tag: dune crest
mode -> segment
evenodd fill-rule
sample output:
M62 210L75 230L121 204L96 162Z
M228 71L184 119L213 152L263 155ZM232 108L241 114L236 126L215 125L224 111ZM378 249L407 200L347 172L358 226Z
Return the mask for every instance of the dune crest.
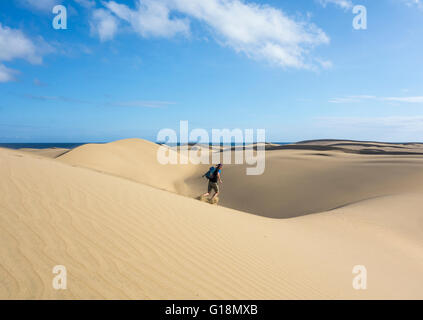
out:
M70 149L60 148L56 148L38 149L26 148L22 148L18 150L20 151L27 152L31 154L49 158L54 158L52 159L59 157L64 154L68 152L69 152Z
M185 195L191 194L184 181L185 177L189 177L193 175L197 172L198 168L193 165L161 165L157 160L157 151L160 146L157 144L146 140L138 139L126 139L104 144L87 144L74 149L67 153L57 158L60 161L73 165L92 169L146 184L161 189ZM177 152L173 150L169 148L169 152Z

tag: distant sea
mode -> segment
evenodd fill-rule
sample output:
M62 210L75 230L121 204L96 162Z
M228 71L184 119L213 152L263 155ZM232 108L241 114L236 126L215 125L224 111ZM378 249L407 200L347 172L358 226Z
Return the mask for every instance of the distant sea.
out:
M242 143L221 143L222 146L236 146L243 145ZM279 145L286 145L293 144L290 142L266 142L269 143ZM179 146L182 144L178 143L170 143L156 142L158 144L165 144L169 146ZM194 145L197 143L189 142L188 145ZM209 144L216 146L220 144L216 143L212 143L214 144ZM249 142L247 145L250 144ZM255 141L254 143L256 143Z
M58 148L72 149L82 145L87 144L88 143L0 143L0 147L12 149L19 149L24 148L37 149ZM274 144L285 145L290 144L292 143L284 142L271 142ZM233 143L232 146L235 146L238 145ZM222 144L225 145L230 145L228 144Z
M12 149L19 149L24 148L37 149L58 148L72 149L87 143L0 143L0 147Z

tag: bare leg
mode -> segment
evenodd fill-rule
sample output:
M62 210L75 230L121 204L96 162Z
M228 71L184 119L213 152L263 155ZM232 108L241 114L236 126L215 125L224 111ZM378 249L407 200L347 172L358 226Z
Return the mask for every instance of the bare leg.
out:
M205 193L200 196L202 197L206 197L210 195L210 193L208 192Z
M218 191L217 194L216 192L210 200L211 200L211 201L220 194L219 193Z

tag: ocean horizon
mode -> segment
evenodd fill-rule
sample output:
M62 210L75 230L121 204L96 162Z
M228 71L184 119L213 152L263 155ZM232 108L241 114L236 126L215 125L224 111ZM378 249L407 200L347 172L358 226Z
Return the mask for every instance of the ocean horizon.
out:
M104 144L109 142L81 142L65 143L59 142L57 143L0 143L0 147L4 148L13 149L21 149L25 148L32 149L43 149L54 148L73 149L82 145L89 144ZM293 142L266 142L269 143L281 145L287 145ZM235 143L230 144L228 143L223 143L220 145L229 145L234 146L241 145L243 144ZM190 142L187 144L197 144L194 142ZM162 142L154 142L160 144L165 144ZM215 145L219 145L218 143L212 144ZM179 142L177 145L181 145Z

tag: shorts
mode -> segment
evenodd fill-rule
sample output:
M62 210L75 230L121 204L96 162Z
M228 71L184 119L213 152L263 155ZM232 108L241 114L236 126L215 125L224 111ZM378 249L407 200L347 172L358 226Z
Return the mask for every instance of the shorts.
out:
M212 189L217 193L219 192L219 186L217 182L213 182L209 181L208 188L208 193L210 193Z

